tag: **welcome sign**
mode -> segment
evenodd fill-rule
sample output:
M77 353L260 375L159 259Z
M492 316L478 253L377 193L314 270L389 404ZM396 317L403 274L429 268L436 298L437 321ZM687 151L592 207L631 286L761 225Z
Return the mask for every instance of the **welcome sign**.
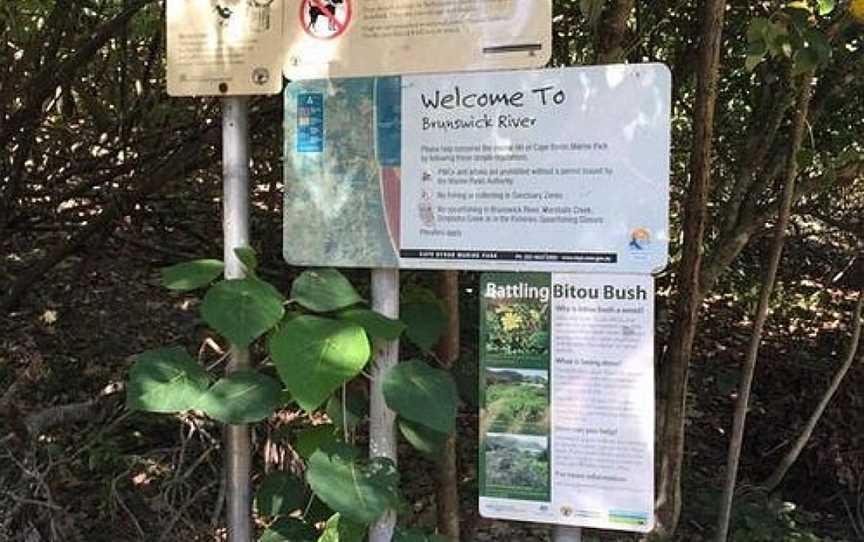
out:
M648 273L666 265L668 244L668 194L670 123L670 76L664 65L648 64L494 73L309 81L292 83L286 88L284 257L290 264L441 269L520 270Z

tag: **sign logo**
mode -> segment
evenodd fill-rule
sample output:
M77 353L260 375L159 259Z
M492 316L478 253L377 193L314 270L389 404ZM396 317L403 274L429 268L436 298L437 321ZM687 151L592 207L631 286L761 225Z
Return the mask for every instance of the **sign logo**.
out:
M651 234L649 230L645 228L639 227L630 231L630 241L628 245L632 251L641 251L647 249L651 243Z
M342 35L347 29L352 16L351 0L303 0L300 5L299 21L307 34L315 38L325 40L333 39Z

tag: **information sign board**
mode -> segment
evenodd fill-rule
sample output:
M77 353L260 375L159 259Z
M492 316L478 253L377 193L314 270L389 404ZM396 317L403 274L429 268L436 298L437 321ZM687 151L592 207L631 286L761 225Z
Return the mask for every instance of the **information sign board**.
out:
M653 526L654 476L653 280L649 275L611 274L484 273L481 280L481 326L480 512L484 517L550 523L596 528L648 532Z
M670 129L670 76L664 65L648 64L529 71L294 82L286 90L284 258L295 265L332 265L346 267L617 272L648 273L666 266L668 245L668 189Z
M281 42L284 0L167 0L167 73L168 93L173 96L278 94L282 88L281 64L283 59Z
M291 80L341 77L374 76L431 72L539 67L547 63L551 55L552 0L309 0L299 0L291 3L286 11L284 44L285 56L284 74Z

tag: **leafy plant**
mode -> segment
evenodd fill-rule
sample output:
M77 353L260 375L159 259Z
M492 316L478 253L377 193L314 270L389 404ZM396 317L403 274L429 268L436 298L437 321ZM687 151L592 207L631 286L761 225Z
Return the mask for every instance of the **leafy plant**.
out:
M387 511L403 509L397 466L386 458L366 458L362 452L345 441L365 417L364 400L355 393L348 393L346 384L363 373L372 356L371 340L396 340L404 333L426 352L437 342L445 321L438 305L430 302L411 302L406 312L415 329L369 309L348 280L334 269L304 271L293 283L289 300L256 274L257 256L249 247L234 251L246 268L247 279L217 280L225 266L217 260L199 260L173 266L162 271L163 286L180 292L207 287L200 309L203 320L235 347L248 348L258 341L264 343L280 380L254 369L235 371L215 381L184 349L175 346L139 353L129 375L127 406L133 410L164 413L199 412L227 425L260 422L292 402L310 413L323 408L335 424L320 425L296 433L292 444L307 463L305 481L285 472L274 472L262 480L255 501L256 512L267 521L260 542L299 541L362 542L367 527ZM458 398L451 375L420 361L407 361L385 374L383 384L386 402L400 417L400 426L410 442L427 454L454 429ZM332 511L321 534L314 527L312 503L321 502ZM421 533L405 530L400 536L405 540L435 540ZM418 318L422 314L438 314L438 318Z
M548 304L532 300L528 301L508 302L491 304L485 314L487 334L486 349L489 354L518 355L534 354L542 355L549 351L549 309Z
M770 18L756 17L751 21L747 33L748 48L745 66L749 72L767 58L790 59L793 63L793 74L799 75L828 62L832 54L831 46L827 38L815 25L816 16L823 17L830 15L835 7L835 0L818 0L817 2L795 1L788 3L785 8L774 13Z
M490 423L489 431L528 434L546 434L548 430L548 391L544 385L517 384L494 384L486 387L486 415Z

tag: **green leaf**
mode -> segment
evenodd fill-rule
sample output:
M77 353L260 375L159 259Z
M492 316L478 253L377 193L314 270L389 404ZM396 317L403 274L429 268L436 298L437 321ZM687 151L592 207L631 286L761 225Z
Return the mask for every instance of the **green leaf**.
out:
M352 322L362 326L371 337L392 341L398 339L406 327L404 323L399 320L389 318L373 310L360 308L351 308L337 313L338 318Z
M126 400L129 409L142 411L167 413L187 411L195 408L210 383L210 379L206 372L188 354L183 348L172 347L148 351L137 355L135 363L130 371Z
M353 522L343 517L339 514L334 514L327 522L324 531L317 542L362 542L366 534L366 528L365 524Z
M836 6L836 0L817 0L818 8L818 15L823 16L829 15L832 11L833 12Z
M234 253L246 269L248 275L254 276L258 267L258 260L254 249L249 246L242 246L234 249Z
M809 20L812 14L806 2L792 2L783 10L788 14L794 25L799 31L802 31L810 26Z
M767 43L764 41L758 41L749 43L746 49L747 56L755 55L764 56L767 52Z
M315 542L318 538L318 533L314 528L302 521L295 518L282 518L269 527L262 535L259 539L259 542Z
M394 532L394 536L391 542L447 542L446 538L440 535L426 533L417 529L398 529Z
M777 27L781 29L781 31L773 32L775 31L770 32L771 35L766 40L770 54L774 56L784 56L791 59L792 51L792 44L788 34L782 26L776 25L771 28Z
M398 507L402 501L398 491L399 473L392 461L384 458L375 458L369 461L361 460L344 447L316 451L309 459L306 475L309 485L322 501L343 517L359 523L370 524L387 511Z
M313 494L311 501L306 510L303 516L304 521L313 524L325 522L335 513L326 504Z
M235 345L242 348L247 346L278 323L284 315L283 298L270 284L254 278L224 280L210 289L205 296L201 308L202 317L209 325Z
M286 516L292 512L305 506L306 502L306 492L304 483L289 472L283 471L275 471L268 475L261 484L256 494L255 501L255 508L258 514L269 517Z
M268 418L282 404L281 387L276 380L253 370L241 370L230 374L216 382L202 397L198 407L212 418L226 424L239 424L252 423Z
M793 75L800 75L815 69L819 62L819 56L812 48L803 48L796 51L794 58Z
M747 39L749 43L752 43L765 40L766 36L766 32L771 24L768 19L761 17L756 17L751 20L747 30Z
M203 259L183 263L161 269L161 285L169 290L184 291L189 291L206 286L221 276L224 271L224 265L222 261L213 259Z
M808 148L802 148L797 155L797 159L798 167L802 169L806 168L812 164L816 157L816 153L812 149Z
M807 41L809 48L814 50L818 57L818 63L821 64L827 63L830 59L832 55L832 51L831 44L823 33L815 29L809 29L804 34L804 36Z
M447 317L438 303L408 303L401 306L400 311L400 319L406 324L406 337L424 351L429 351L435 346L446 329L447 323Z
M364 420L368 414L368 397L360 393L349 390L346 393L346 403L344 407L342 401L340 393L335 394L327 401L326 411L329 417L337 428L342 428L347 425L347 429L352 430Z
M318 450L331 447L338 443L337 432L337 427L332 424L321 424L302 431L298 432L293 445L294 448L301 457L307 460Z
M348 322L307 315L293 319L279 328L270 338L269 350L281 378L297 403L307 411L312 411L324 403L331 393L343 383L360 373L369 359L371 352L369 342L365 332L360 326Z
M450 433L454 428L458 402L458 397L455 384L449 373L443 370L434 368L421 361L408 361L399 364L390 369L384 377L382 388L387 405L405 419L418 423L442 433Z
M398 421L399 430L408 442L417 450L430 459L439 459L444 451L448 434L438 432L420 424L409 420L400 418Z
M328 312L342 309L363 301L351 284L342 274L333 269L318 269L304 271L292 284L291 297L305 308L317 312Z
M764 58L764 54L758 54L754 55L747 55L745 62L745 68L748 72L752 72Z

